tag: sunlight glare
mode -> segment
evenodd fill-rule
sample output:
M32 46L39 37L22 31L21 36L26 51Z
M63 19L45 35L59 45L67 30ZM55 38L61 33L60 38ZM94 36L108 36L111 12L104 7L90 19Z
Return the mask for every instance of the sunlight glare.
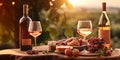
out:
M0 6L4 5L2 4L4 3L0 3Z
M83 0L67 0L74 6L78 6L83 5L85 1Z
M15 5L15 3L16 2L12 1L12 5Z

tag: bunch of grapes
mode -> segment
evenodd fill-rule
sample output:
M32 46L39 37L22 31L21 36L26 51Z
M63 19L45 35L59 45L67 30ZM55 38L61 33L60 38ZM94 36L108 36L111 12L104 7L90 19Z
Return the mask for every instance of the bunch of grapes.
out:
M88 51L91 51L89 52L94 53L98 51L98 50L102 50L104 47L104 43L105 45L104 39L93 37L89 39L88 40L89 45L87 47Z

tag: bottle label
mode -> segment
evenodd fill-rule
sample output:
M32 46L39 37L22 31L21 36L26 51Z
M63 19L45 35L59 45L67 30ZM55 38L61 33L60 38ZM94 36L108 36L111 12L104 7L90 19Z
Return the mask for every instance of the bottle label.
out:
M99 38L103 38L104 39L106 44L110 44L110 27L99 27L98 35L99 33L98 37L99 35Z
M31 45L31 39L22 39L22 43L21 41L22 46L25 45Z

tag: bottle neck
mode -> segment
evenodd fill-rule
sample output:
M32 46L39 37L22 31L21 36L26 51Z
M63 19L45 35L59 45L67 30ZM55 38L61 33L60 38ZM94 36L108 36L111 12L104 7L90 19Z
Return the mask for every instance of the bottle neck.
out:
M106 11L106 2L103 2L102 4L102 8L103 10L101 11Z
M28 6L29 5L25 4L23 6L23 16L28 16Z

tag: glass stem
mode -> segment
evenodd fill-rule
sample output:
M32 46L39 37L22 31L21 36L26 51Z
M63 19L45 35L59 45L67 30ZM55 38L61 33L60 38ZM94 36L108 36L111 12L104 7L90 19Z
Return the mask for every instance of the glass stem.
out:
M35 42L35 49L37 49L36 38L37 37L34 38Z
M88 41L86 40L86 36L83 37L84 42L88 43L86 44L89 45Z
M84 42L86 39L85 35L83 38Z

